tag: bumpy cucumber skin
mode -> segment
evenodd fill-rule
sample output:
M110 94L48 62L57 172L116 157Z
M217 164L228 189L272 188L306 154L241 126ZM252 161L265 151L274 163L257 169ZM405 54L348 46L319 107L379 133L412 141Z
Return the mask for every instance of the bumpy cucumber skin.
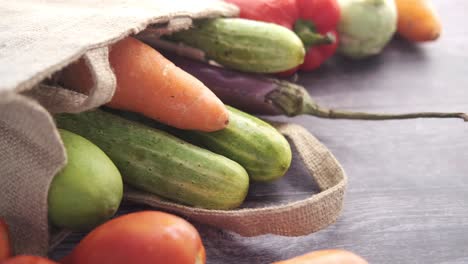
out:
M98 110L77 114L62 114L54 116L58 126L76 133L88 139L101 148L113 161L122 173L124 182L138 189L144 190L169 199L178 202L196 207L211 209L230 209L238 207L244 200L247 194L249 185L249 178L247 173L241 165L227 158L190 144L165 132L150 128L103 111Z
M190 46L197 48L204 51L208 57L227 67L242 71L261 73L273 73L285 71L293 68L303 63L305 54L305 50L301 40L297 36L294 32L284 27L270 23L261 22L237 18L218 18L200 21L195 27L186 31L178 32L173 34L168 38L186 43Z
M184 138L192 142L235 161L242 165L247 171L251 179L255 181L267 182L276 180L284 175L290 167L292 158L292 154L290 146L285 137L269 124L253 116L236 109L228 106L230 114L230 121L227 127L222 130L210 133L193 131L179 131L178 133Z

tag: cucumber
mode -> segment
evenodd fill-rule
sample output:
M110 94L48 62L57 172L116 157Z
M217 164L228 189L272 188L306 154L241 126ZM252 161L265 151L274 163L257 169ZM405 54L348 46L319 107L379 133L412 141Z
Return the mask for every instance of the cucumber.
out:
M113 161L121 172L124 182L131 186L183 204L210 209L231 209L239 206L245 198L249 188L249 178L244 168L237 163L227 158L186 142L165 132L142 125L103 111L98 110L77 114L62 114L54 116L58 126L83 136L101 148Z
M229 118L230 122L226 128L222 130L214 132L204 132L181 130L177 130L176 135L190 142L201 146L235 161L242 165L247 171L251 180L265 182L273 181L283 176L290 167L292 159L292 154L290 146L285 137L269 124L253 116L229 106L227 106L230 114Z
M305 50L302 42L294 32L284 27L275 24L256 21L238 18L217 18L215 19L203 20L195 24L194 28L184 31L177 32L168 37L170 40L180 41L205 52L206 56L227 67L241 71L261 73L274 73L289 70L303 63L305 54Z
M75 231L80 231L89 230L111 218L117 211L122 199L123 193L123 186L121 174L109 157L97 146L86 139L74 133L60 129L59 132L67 153L67 164L52 180L48 193L48 214L50 222L57 227L64 228Z

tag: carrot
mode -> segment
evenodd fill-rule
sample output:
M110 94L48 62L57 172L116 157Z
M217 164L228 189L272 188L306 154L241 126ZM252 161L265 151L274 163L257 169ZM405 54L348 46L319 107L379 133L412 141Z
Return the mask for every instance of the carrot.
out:
M398 15L398 33L405 38L411 41L416 42L432 41L438 39L441 33L441 23L438 15L430 0L396 0L395 2L397 7Z
M313 252L300 256L288 260L272 263L275 264L368 264L368 262L359 256L351 252L337 249L331 250L321 250Z
M176 66L151 47L132 37L129 37L118 42L112 46L109 56L109 60L117 79L117 87L113 97L107 106L118 109L140 113L148 117L177 128L210 132L220 130L226 127L229 119L227 110L223 103L202 83L197 79ZM90 89L92 82L92 77L83 59L62 70L60 82L66 87L86 93Z
M10 242L8 226L4 220L0 219L0 262L1 262L12 256L12 250Z

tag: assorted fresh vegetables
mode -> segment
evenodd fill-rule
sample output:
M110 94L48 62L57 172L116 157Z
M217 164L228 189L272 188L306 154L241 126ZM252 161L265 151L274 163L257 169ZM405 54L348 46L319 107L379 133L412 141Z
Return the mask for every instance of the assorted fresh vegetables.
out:
M284 111L283 108L277 106L277 103L269 99L269 94L285 89L300 93L307 92L297 85L286 81L280 81L268 76L256 74L240 72L220 67L210 65L206 63L186 58L172 54L165 54L169 59L179 67L204 83L210 89L226 104L252 114L271 115L283 115L281 114L293 115ZM300 105L300 101L295 101L293 107L296 108ZM292 86L291 88L286 86Z
M441 24L440 19L431 1L432 0L395 0L398 14L398 23L397 32L403 37L410 41L417 42L433 41L439 38L441 31Z
M338 44L338 36L336 30L340 17L340 11L337 0L234 0L224 0L234 4L240 8L240 17L252 20L274 23L285 27L295 32L302 41L307 51L304 62L301 65L289 70L286 74L294 73L298 69L309 71L317 68L336 52Z
M99 225L87 234L76 246L71 252L60 260L60 264L129 264L165 264L169 263L186 264L206 264L206 252L200 235L195 227L185 220L175 215L158 211L141 211L126 214L115 218ZM340 249L331 249L315 251L283 261L279 261L271 264L367 264L367 261L352 252ZM27 255L12 256L11 252L0 260L0 264L59 264L51 260L39 256Z
M112 99L108 104L109 107L141 113L148 117L182 129L191 129L203 131L215 131L224 128L228 123L228 113L223 103L205 86L198 80L180 69L151 47L132 37L128 37L112 46L109 55L109 59L117 80L117 88ZM78 91L87 92L94 82L83 59L77 63L73 64L63 71L60 81L64 87L68 87Z
M131 213L106 222L117 210L123 197L123 182L133 187L185 205L209 209L226 210L239 207L247 196L250 180L266 182L275 180L285 175L291 164L292 154L288 141L273 126L249 114L297 116L305 114L328 118L379 120L430 117L468 119L466 113L431 113L387 114L338 111L319 107L302 86L264 74L291 74L298 70L315 70L339 49L340 53L351 58L360 59L379 54L396 32L410 41L417 42L436 40L440 34L442 25L429 0L224 0L239 6L241 18L219 18L197 21L193 28L166 36L171 42L180 42L204 52L207 58L221 65L215 66L169 54L165 56L136 38L128 37L114 44L110 49L109 60L116 77L117 89L107 106L117 110L95 110L77 114L57 114L55 119L68 156L67 164L52 181L48 198L49 219L54 226L74 230L87 230L100 225L88 234L68 256L61 260L61 264L152 263L202 264L206 262L205 250L197 230L188 222L174 215L153 211ZM367 264L365 260L350 252L342 250L322 250L275 263L280 264L320 264L324 263ZM60 85L87 94L93 86L93 79L83 59L62 70L57 81ZM0 219L0 263L5 264L52 264L56 262L36 256L13 256L6 223Z
M169 36L170 40L180 41L193 47L203 50L208 58L213 60L227 67L242 71L262 73L273 73L288 70L297 66L304 62L305 50L301 41L294 32L284 27L273 24L238 18L221 18L200 21L191 29L184 31L175 33Z
M58 126L83 136L90 140L104 151L112 160L121 172L125 183L139 189L191 206L213 209L231 209L239 206L247 195L249 180L247 173L241 165L227 158L183 141L165 132L145 126L103 111L98 110L77 114L63 114L55 116Z
M1 217L0 220L0 262L12 256L12 249L11 247L9 229L7 224Z
M311 98L306 89L296 84L283 80L278 80L268 76L253 74L236 72L228 69L210 65L205 63L170 54L166 56L172 60L177 66L200 80L205 84L224 102L235 107L252 114L269 115L285 115L289 116L306 115L311 115L319 117L335 119L352 119L375 120L400 119L421 118L460 118L468 121L468 115L464 113L447 113L429 112L398 114L387 114L343 111L328 109L320 106Z
M251 180L267 182L276 180L284 175L290 166L292 158L291 148L285 137L269 124L255 117L228 106L230 114L230 124L223 130L209 133L194 131L171 131L188 141L231 159L237 162L245 168Z

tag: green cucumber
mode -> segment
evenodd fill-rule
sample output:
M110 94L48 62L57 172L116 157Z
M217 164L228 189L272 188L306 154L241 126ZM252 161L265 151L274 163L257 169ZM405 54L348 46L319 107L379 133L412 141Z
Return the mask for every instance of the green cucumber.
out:
M82 231L89 230L111 218L117 211L122 199L123 193L123 186L121 174L109 157L99 148L88 140L74 133L59 128L59 132L67 153L67 164L52 180L48 193L48 214L50 222L57 227L64 228L75 231Z
M214 132L204 132L181 130L177 130L175 134L190 142L199 145L235 161L242 165L247 171L252 180L266 182L275 180L283 176L290 167L292 159L292 154L290 146L288 142L282 134L269 124L253 116L236 109L228 106L230 122L226 128L222 130Z
M134 187L169 199L178 202L196 207L211 209L231 209L239 206L245 198L249 188L249 178L244 168L237 163L227 158L186 142L167 133L122 118L107 112L98 110L77 114L62 114L54 116L58 126L83 136L101 148L114 162L122 174L124 182Z
M206 56L227 67L243 71L261 73L274 73L289 70L303 63L305 54L305 49L302 42L294 32L284 27L275 24L256 21L238 18L217 18L213 19L203 20L195 24L194 28L184 31L174 33L168 37L170 40L180 41L205 52Z

